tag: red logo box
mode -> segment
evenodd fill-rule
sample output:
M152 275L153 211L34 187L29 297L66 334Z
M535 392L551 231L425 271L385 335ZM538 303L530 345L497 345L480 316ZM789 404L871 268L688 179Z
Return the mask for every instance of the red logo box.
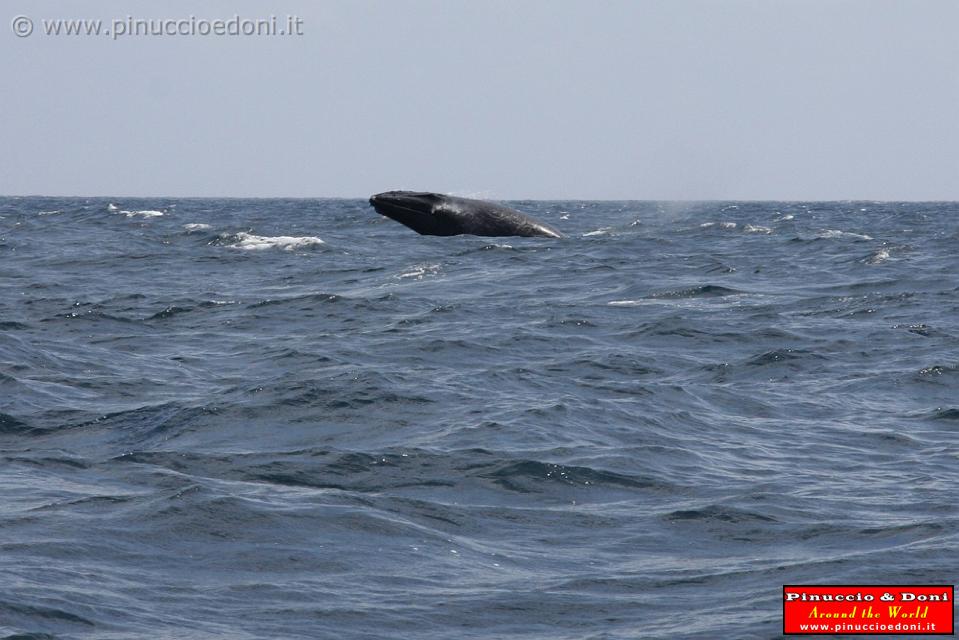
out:
M783 634L789 635L954 635L954 587L950 585L783 585Z

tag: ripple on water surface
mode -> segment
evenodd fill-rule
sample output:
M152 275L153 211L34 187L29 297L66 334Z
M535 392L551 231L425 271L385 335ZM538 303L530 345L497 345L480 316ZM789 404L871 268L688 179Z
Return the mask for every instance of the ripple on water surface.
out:
M486 638L777 637L781 632L781 585L788 583L953 583L959 562L955 503L959 292L953 247L959 218L954 203L777 203L526 202L515 205L564 231L564 240L420 236L373 213L365 201L0 198L0 562L7 580L0 601L0 638L37 638L224 637Z

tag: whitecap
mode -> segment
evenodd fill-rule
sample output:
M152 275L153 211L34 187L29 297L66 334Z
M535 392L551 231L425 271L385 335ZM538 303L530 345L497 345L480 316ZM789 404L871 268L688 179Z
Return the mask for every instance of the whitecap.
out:
M604 235L609 233L612 229L612 227L604 227L594 231L588 232L583 234L584 237L591 236Z
M817 238L828 239L849 237L847 238L854 238L864 240L872 240L873 238L867 235L831 229L827 229L820 232L817 236Z
M232 237L237 241L228 247L246 250L261 250L277 248L289 251L325 244L321 238L312 236L295 237L281 236L260 236L244 232L241 232Z
M410 278L421 279L426 275L436 274L440 268L440 264L422 264L420 265L416 265L409 271L403 273L396 276L397 279Z
M107 210L113 212L119 211L119 207L113 203L109 203L107 206Z
M716 226L723 229L737 229L737 223L733 222L707 222L700 225L701 228L708 228Z
M479 191L454 190L446 192L448 196L472 199L489 200L494 201L496 200L495 195L492 191L487 190Z
M758 225L746 224L743 230L748 233L759 233L770 234L772 233L772 229L768 227Z
M211 228L211 225L203 223L189 223L182 226L188 231L194 231L207 230Z
M139 216L147 218L152 217L159 217L164 215L164 212L155 210L122 210L121 213L125 214L127 218L132 217Z

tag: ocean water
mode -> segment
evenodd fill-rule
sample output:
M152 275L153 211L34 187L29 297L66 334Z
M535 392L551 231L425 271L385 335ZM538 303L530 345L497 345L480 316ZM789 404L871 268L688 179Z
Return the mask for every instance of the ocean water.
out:
M783 583L953 584L959 572L959 206L955 203L803 202L512 202L565 232L566 239L425 237L378 215L361 200L105 199L0 198L0 638L164 639L397 638L472 639L773 638L780 637Z

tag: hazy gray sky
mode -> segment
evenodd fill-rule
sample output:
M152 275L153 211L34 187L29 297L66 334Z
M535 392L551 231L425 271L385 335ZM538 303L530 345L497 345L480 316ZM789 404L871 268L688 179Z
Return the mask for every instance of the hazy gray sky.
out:
M959 199L959 3L955 0L629 0L328 0L312 2L7 2L0 48L4 84L0 101L0 194L216 196L362 196L396 187L510 198L711 199ZM43 19L111 19L225 19L240 18L302 17L303 36L45 36ZM12 21L21 14L33 20L33 34L17 38Z

